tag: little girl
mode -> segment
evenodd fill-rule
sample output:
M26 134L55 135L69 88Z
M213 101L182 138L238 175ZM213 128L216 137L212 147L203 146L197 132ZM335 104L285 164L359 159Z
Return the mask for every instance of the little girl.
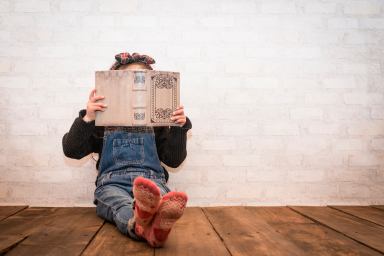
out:
M187 195L182 192L171 192L166 183L168 179L168 173L159 161L161 161L171 167L178 167L186 157L186 132L193 127L189 119L185 116L183 107L179 106L174 112L171 119L180 126L164 127L95 127L95 111L104 111L107 106L97 101L105 97L97 94L94 88L90 94L86 110L82 109L68 132L64 135L62 140L64 153L67 157L79 159L93 152L100 154L96 166L98 173L94 198L97 215L116 225L120 232L136 240L146 240L152 247L160 247L164 244L173 225L182 215L187 202ZM151 64L155 63L154 59L146 55L123 53L115 55L116 60L110 70L135 69L152 69Z

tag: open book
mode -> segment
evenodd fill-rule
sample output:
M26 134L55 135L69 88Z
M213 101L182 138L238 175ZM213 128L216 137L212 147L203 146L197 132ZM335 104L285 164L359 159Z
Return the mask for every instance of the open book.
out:
M179 86L180 76L178 72L170 72L150 70L112 70L110 71L95 71L95 78L96 94L105 96L105 98L99 101L108 104L104 111L96 111L95 126L180 126L170 119L174 110L179 106L180 90Z

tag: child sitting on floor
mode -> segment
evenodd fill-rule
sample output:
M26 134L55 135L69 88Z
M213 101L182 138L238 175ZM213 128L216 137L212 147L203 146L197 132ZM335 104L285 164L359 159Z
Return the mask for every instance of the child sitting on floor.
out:
M94 200L97 215L116 225L120 232L136 240L145 240L153 247L163 246L173 225L182 215L187 202L187 195L182 192L171 192L166 183L168 179L168 173L159 161L161 161L171 167L178 167L186 157L186 132L193 127L189 119L185 116L183 107L179 106L174 112L171 119L181 126L163 127L103 127L95 126L96 111L104 111L107 106L97 100L104 99L103 95L97 95L94 88L90 94L86 110L82 109L68 132L64 135L62 140L64 153L67 157L79 159L93 152L99 153L99 158L96 164L98 171ZM115 55L116 60L110 70L137 69L152 69L151 64L156 63L153 59L146 55L123 53Z

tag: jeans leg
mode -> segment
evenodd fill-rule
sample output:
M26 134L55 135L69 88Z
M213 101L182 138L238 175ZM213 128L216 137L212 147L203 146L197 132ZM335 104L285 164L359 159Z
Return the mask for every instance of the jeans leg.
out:
M95 201L97 201L96 211L97 215L103 218L112 223L114 223L120 232L136 240L143 240L137 236L134 231L134 223L131 223L130 228L128 228L128 222L133 216L133 198L127 191L120 187L112 185L105 185L100 187L95 190Z
M171 189L160 179L155 179L153 180L160 189L160 192L162 196L171 191Z

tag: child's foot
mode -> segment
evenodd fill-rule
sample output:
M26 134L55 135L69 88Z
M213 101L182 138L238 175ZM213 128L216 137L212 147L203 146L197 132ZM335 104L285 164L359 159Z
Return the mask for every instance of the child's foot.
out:
M175 192L170 192L163 196L157 214L156 214L151 226L145 229L144 232L145 237L149 244L154 247L161 247L165 242L170 232L172 227L177 220L182 216L188 199L186 194L183 192L177 192L173 191Z
M161 199L160 190L154 182L148 179L142 177L138 177L134 180L133 189L133 193L135 202L134 205L134 215L136 223L140 226L145 227L150 223L158 209L160 200Z

